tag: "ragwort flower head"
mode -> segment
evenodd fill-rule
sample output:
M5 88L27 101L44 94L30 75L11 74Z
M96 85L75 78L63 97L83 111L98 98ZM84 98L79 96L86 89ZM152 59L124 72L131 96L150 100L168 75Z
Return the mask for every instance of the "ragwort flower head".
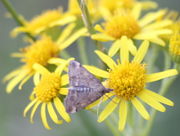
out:
M44 66L45 66L48 64L48 60L49 60L54 57L58 56L59 52L59 46L50 39L52 38L45 36L43 36L43 37L30 45L20 50L22 51L18 53L14 53L13 56L16 57L20 58L24 65L8 74L4 79L6 81L10 80L7 86L7 92L10 93L16 85L20 83L19 88L20 89L21 89L23 84L34 74L33 65L36 63L38 63Z
M63 70L65 69L67 64L68 64L69 60L65 61L62 61L60 65L56 68L54 72L50 72L44 67L42 65L36 64L33 65L34 69L38 72L37 73L34 77L34 82L35 86L31 98L33 98L29 104L26 107L24 111L24 115L25 117L27 113L32 107L32 110L30 116L30 120L32 124L34 122L33 119L35 113L38 107L41 105L41 116L42 122L45 128L47 129L51 129L47 122L46 111L47 110L50 116L54 123L58 124L62 124L64 122L61 120L59 120L57 115L56 110L60 115L66 122L70 122L71 121L70 117L66 111L65 112L65 108L61 100L60 96L65 95L67 95L68 91L68 89L64 87L64 86L68 84L68 75L66 74L62 75ZM55 109L54 108L55 105Z
M108 94L104 96L103 101L107 100L110 97L112 97L110 102L100 114L98 119L98 123L104 121L115 109L119 104L119 130L123 130L125 126L127 118L128 110L128 102L131 102L135 108L144 119L149 120L150 116L149 114L141 102L142 101L157 110L163 112L165 111L165 107L161 104L165 104L170 106L174 105L172 101L146 88L146 84L152 82L168 77L173 76L177 74L177 70L173 69L157 73L151 74L147 74L146 65L141 63L148 49L149 43L145 40L141 45L136 54L131 62L129 60L129 54L127 46L123 46L121 50L121 54L120 58L119 63L115 63L110 57L99 51L96 51L96 53L101 59L109 68L108 72L97 68L90 66L86 66L87 69L96 75L107 79L105 86L114 90ZM90 108L97 104L99 100L86 107ZM124 44L128 42L128 38L124 37L123 36Z
M22 49L20 53L14 53L13 56L21 58L21 62L25 63L24 64L24 65L8 74L4 79L4 81L8 81L9 79L9 82L6 89L8 93L12 92L12 91L16 85L20 83L19 88L20 89L21 89L23 84L33 75L35 71L32 69L33 64L38 63L44 66L46 66L51 58L58 56L60 51L61 51L68 47L75 41L80 37L87 33L87 29L86 28L82 28L77 30L74 30L74 29L76 25L73 23L68 25L63 29L63 30L57 39L57 40L55 43L50 37L46 36L42 36L41 39L38 40L34 42L30 45L25 48Z
M26 32L30 33L34 35L36 35L46 30L55 26L61 26L69 23L74 21L75 19L75 17L70 15L68 15L64 13L63 13L61 9L56 9L52 10L48 10L37 16L30 21L25 21L25 25L20 27L15 28L12 32L12 35L15 36L20 32Z
M147 40L153 43L163 46L165 46L165 43L161 37L161 35L171 34L172 32L167 26L171 25L172 21L165 19L157 22L156 20L160 17L167 13L163 10L152 12L145 14L142 18L141 16L140 18L142 9L141 5L137 4L132 10L119 10L112 16L105 18L106 21L101 25L97 25L96 24L95 29L101 33L93 34L91 37L96 40L103 41L114 41L114 43L110 48L108 55L112 56L115 55L110 52L113 50L112 48L118 49L116 48L118 47L122 46L118 43L120 39L124 36L125 36L131 39L138 40ZM132 46L129 47L130 51ZM133 51L132 54L134 54Z

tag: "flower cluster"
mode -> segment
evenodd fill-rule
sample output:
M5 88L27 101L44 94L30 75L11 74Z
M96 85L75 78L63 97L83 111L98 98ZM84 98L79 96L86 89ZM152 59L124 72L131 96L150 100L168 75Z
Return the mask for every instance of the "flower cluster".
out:
M23 85L31 78L33 78L34 84L34 88L30 94L29 103L24 110L24 117L31 109L30 117L30 121L33 122L33 118L36 111L40 106L40 113L42 122L45 128L51 129L48 123L46 115L46 110L55 124L62 124L64 119L67 123L71 121L70 115L66 112L64 104L64 96L68 94L68 90L69 78L67 72L67 68L70 61L75 59L65 50L76 41L78 42L79 55L82 61L82 64L87 63L83 66L94 75L100 78L105 87L112 89L112 91L106 94L86 107L86 110L91 110L100 103L103 103L104 108L100 113L98 117L98 122L102 122L107 119L112 113L119 118L116 122L118 126L118 130L123 131L126 127L128 116L133 110L129 108L133 106L144 119L148 120L152 117L147 110L143 103L145 103L154 109L164 113L166 109L164 105L173 106L173 102L161 95L167 90L160 90L163 92L155 92L149 89L148 83L154 82L172 76L178 75L180 60L180 19L169 11L162 9L158 9L157 3L150 1L143 2L136 0L114 0L113 2L109 0L69 0L67 12L61 7L56 9L48 10L42 13L29 21L23 18L18 18L21 22L22 26L18 26L12 30L11 35L15 38L19 33L23 33L27 43L27 46L12 54L13 57L19 58L22 65L11 72L4 77L4 82L8 82L6 89L7 93L11 93L17 85L19 90L23 89ZM156 59L146 58L149 53L156 58L159 52L164 52L170 58L175 68L171 65L161 72L152 73ZM101 60L100 65L96 66L89 65L87 58L91 56L86 53L86 45L84 41L88 38L94 42L96 48L95 53ZM59 119L58 114L63 118ZM97 59L93 61L100 62ZM118 112L115 110L118 106Z

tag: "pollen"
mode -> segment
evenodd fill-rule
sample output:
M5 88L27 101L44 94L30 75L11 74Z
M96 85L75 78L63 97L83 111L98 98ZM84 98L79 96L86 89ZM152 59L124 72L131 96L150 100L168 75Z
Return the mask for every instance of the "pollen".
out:
M52 73L48 73L50 74L43 75L42 78L39 83L34 89L36 95L39 101L40 100L42 102L50 102L53 98L57 97L59 93L58 94L61 85L61 81L60 76L56 75L58 74Z
M51 39L52 38L46 37L41 37L43 38L33 43L32 45L28 46L22 50L22 51L24 55L23 59L22 57L22 62L25 62L28 67L32 68L32 65L36 63L38 63L44 66L48 63L47 62L49 59L58 55L59 51L58 45L54 43Z
M124 35L130 38L131 38L135 35L140 31L140 28L136 20L129 14L123 13L124 14L114 16L113 18L112 16L112 19L105 23L105 29L106 33L116 39L118 39L122 37Z
M138 93L142 91L143 90L145 86L145 82L146 72L145 65L140 64L131 62L133 63L122 64L116 65L118 66L114 69L110 71L110 74L108 82L109 88L113 89L117 97L122 98L126 100L129 100L134 97L138 95Z

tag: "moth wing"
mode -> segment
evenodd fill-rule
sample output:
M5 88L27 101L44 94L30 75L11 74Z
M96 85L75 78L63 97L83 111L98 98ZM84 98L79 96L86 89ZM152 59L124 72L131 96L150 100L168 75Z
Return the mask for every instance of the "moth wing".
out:
M69 113L74 113L82 109L83 109L90 104L101 97L104 93L105 92L99 91L100 92L94 91L93 90L89 92L85 91L77 91L73 89L71 90L70 90L68 95L67 95L65 99L65 103L66 111ZM95 92L97 93L94 93Z
M99 80L87 70L78 62L73 60L74 61L71 61L69 65L69 69L68 73L70 82L70 86L83 86L91 88L97 88L95 89L101 88L101 89L105 87L101 84L100 80Z

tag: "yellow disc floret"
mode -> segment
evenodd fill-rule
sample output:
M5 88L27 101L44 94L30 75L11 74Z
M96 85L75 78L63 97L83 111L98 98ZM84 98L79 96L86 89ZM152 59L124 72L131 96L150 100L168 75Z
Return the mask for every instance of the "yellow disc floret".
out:
M134 97L141 91L142 91L145 86L145 78L146 72L145 65L140 64L136 63L127 63L122 65L120 64L114 69L110 71L110 74L108 82L109 88L113 89L115 93L117 96L118 97L122 98L126 100L129 100Z
M136 20L129 14L120 14L122 15L117 15L112 18L112 19L105 23L105 29L106 33L116 39L118 39L122 37L124 35L130 38L131 38L135 35L140 31L140 28Z
M39 83L34 89L34 90L36 94L36 96L38 99L39 100L43 102L48 102L52 100L53 98L57 97L61 85L61 81L60 76L56 75L58 74L52 73L48 73L50 74L43 75L42 78Z
M23 50L24 56L25 57L21 60L26 63L27 66L31 68L33 64L38 63L44 66L45 66L50 58L57 56L59 51L58 46L58 45L53 42L49 37L43 37L43 38L35 42L31 45L27 47Z

